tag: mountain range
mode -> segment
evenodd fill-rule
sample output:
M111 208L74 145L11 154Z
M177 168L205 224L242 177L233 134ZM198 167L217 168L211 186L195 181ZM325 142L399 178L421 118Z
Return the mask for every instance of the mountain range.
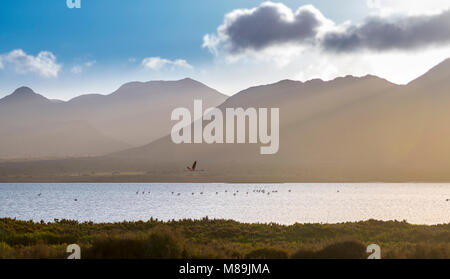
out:
M171 94L167 93L166 82L153 82L141 84L130 84L107 96L90 95L77 98L65 103L56 103L36 94L27 104L18 93L16 98L6 97L0 101L0 115L5 107L21 106L25 107L51 106L66 107L58 113L69 111L66 121L80 130L92 128L99 132L90 134L98 142L109 139L107 148L111 151L99 150L102 156L91 157L19 162L8 162L0 164L0 180L5 181L220 181L235 182L376 181L450 181L450 62L449 58L406 85L398 85L374 76L355 77L351 76L341 77L330 81L312 80L305 82L285 80L276 83L249 88L227 98L218 92L192 80L167 82L173 86ZM276 155L260 155L259 144L173 144L169 135L171 126L169 109L161 95L168 94L178 101L177 106L191 107L197 87L204 90L201 96L210 102L203 107L216 106L223 111L227 108L244 107L277 107L280 111L280 149ZM115 95L129 96L122 92L139 92L132 95L159 100L161 111L154 111L154 117L161 121L159 126L149 118L141 118L133 114L129 115L127 109L133 109L137 103L125 97L116 99ZM116 121L122 128L113 129L108 112L122 114L128 117ZM151 85L160 89L149 95L145 89L139 91L136 87ZM199 172L188 172L184 169L194 161L198 162ZM145 135L134 133L146 126L153 130L153 124L155 129ZM187 83L192 90L184 91ZM81 106L77 106L77 102L86 102ZM2 115L1 130L5 122ZM85 117L76 117L81 112ZM123 130L127 135L119 136ZM180 94L186 98L177 98Z
M177 81L167 81L133 82L125 84L109 95L92 94L79 96L66 102L50 100L26 87L19 88L9 95L0 100L0 159L32 159L95 156L107 154L112 152L142 145L164 136L170 132L170 114L173 109L180 106L192 108L194 99L202 99L207 106L216 106L225 100L226 96L190 78Z

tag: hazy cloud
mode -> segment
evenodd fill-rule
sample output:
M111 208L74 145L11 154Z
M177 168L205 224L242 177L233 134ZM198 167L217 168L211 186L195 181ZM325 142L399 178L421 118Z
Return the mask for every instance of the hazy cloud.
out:
M209 35L205 35L204 40L203 47L208 47L211 51L215 52L219 44L224 44L228 51L232 53L241 52L247 50L260 50L274 45L288 43L304 44L314 42L315 38L318 33L320 27L324 24L326 20L320 12L311 5L301 7L294 13L290 8L280 3L265 2L256 8L236 10L226 15L223 24L218 28L217 34Z
M89 68L93 66L96 62L94 59L93 61L89 61L79 65L76 65L71 68L71 73L75 74L79 74L83 72L84 70L84 68Z
M339 52L346 52L364 49L379 51L398 49L409 50L434 45L444 44L450 42L450 10L437 14L433 15L411 16L391 19L387 18L375 17L370 18L362 24L358 26L351 26L340 32L329 32L323 37L322 45L324 49Z
M36 56L26 54L22 49L18 49L10 52L6 54L0 55L0 62L1 68L5 69L10 66L18 73L23 74L30 73L34 73L44 77L57 77L62 66L57 63L55 55L52 52L44 51L41 52Z
M193 67L185 60L181 59L173 60L165 59L158 57L149 57L144 59L143 58L142 65L145 67L154 70L159 70L167 66L178 67L192 69Z
M83 70L81 66L79 65L75 65L77 66L73 66L71 69L71 73L75 74L79 74L82 73Z
M87 67L91 67L97 63L95 60L93 60L91 61L86 62L83 64Z

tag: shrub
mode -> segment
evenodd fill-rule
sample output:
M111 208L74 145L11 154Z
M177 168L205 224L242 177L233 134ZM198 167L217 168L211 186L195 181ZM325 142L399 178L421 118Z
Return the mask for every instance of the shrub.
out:
M20 248L13 251L12 256L13 258L28 259L61 259L65 257L64 250L60 247L56 248L49 246L42 241L38 241L36 244L29 246Z
M260 249L254 250L247 254L246 257L248 259L286 259L288 258L288 254L286 251L272 248L264 248Z
M4 242L0 242L0 259L5 259L9 257L9 252L10 252L12 248L6 243Z
M146 236L126 236L119 238L115 237L109 238L101 238L94 240L91 247L86 252L84 257L87 258L114 259L149 259L172 258L180 258L187 255L187 251L183 247L183 243L179 237L169 229L156 229Z
M359 242L355 241L345 241L331 244L322 249L318 251L299 250L292 255L292 258L296 258L298 259L302 258L315 259L360 259L367 258L366 247L365 245Z

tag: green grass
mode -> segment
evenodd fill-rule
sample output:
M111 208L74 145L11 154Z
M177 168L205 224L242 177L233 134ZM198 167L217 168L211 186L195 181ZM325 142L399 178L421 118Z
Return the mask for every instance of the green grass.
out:
M65 248L69 244L75 243L81 245L83 258L366 258L365 246L374 243L380 245L383 258L450 258L450 224L430 226L409 224L405 222L391 221L386 222L373 220L361 222L334 224L297 224L289 226L274 224L246 224L228 220L212 220L205 218L201 220L186 220L163 222L156 220L98 224L90 222L81 223L69 220L56 220L52 223L0 219L0 258L66 258Z

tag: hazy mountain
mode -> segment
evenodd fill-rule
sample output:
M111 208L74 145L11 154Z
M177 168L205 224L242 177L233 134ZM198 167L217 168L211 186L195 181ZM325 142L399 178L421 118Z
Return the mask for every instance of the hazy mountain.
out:
M180 170L191 161L196 160L208 171L208 175L222 175L226 177L252 177L258 180L265 177L270 180L276 179L309 180L432 180L450 179L450 95L450 60L446 60L406 86L399 86L382 79L372 76L358 78L349 76L326 82L319 80L314 80L304 83L287 80L274 84L249 88L230 98L219 107L280 107L280 151L275 155L259 155L259 144L189 145L174 145L168 137L142 147L111 155L119 160L141 162L141 165L156 168L161 165L173 167L173 171Z
M51 101L43 96L34 92L33 90L28 87L21 87L17 89L16 89L13 93L1 99L0 100L0 105L6 106L29 105L38 105L47 104L51 103Z
M116 91L108 95L93 94L79 96L67 102L50 100L26 87L19 88L9 95L0 100L0 159L21 158L37 158L100 155L148 143L167 134L171 130L170 115L173 108L182 106L190 108L193 104L193 99L201 99L210 106L217 106L225 100L226 96L200 83L190 79L186 79L178 81L168 81L134 82L123 85Z
M178 107L184 107L192 109L194 99L201 99L206 106L216 106L225 101L227 97L215 90L210 88L199 82L187 78L179 81L164 81L136 82L127 83L111 94L106 96L98 95L86 95L70 100L64 109L70 115L79 116L83 114L83 118L104 134L110 137L127 143L133 146L143 145L166 135L170 132L172 125L170 118L172 110Z
M162 138L144 146L114 153L107 156L83 159L19 164L0 164L0 172L9 175L26 173L33 175L41 175L44 180L67 180L54 170L58 169L62 173L88 173L92 171L106 173L110 175L72 178L87 181L258 181L450 181L450 80L450 60L446 60L407 85L396 85L374 76L356 77L348 76L329 81L315 80L304 82L286 80L273 84L249 88L231 97L218 108L223 110L228 107L278 107L280 111L280 149L276 155L260 155L260 144L173 144L169 136ZM192 173L184 171L194 160L198 161L199 172ZM123 175L111 176L112 172L119 172Z

